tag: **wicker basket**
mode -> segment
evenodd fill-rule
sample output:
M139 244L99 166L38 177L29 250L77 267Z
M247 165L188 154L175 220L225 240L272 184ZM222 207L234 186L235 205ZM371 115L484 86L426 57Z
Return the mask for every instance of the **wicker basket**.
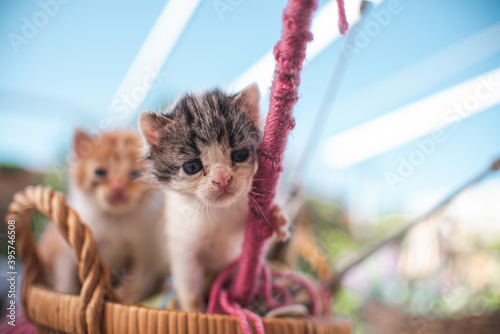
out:
M91 232L87 226L81 223L75 211L66 205L65 195L53 191L47 187L36 186L27 188L14 196L14 201L10 204L7 221L14 219L16 227L16 239L18 254L25 268L23 285L21 291L21 301L26 317L35 324L38 333L143 333L205 333L209 334L222 333L228 334L242 333L237 317L221 315L212 315L200 313L172 311L119 303L109 288L110 273L100 258ZM37 252L35 240L31 230L31 217L37 210L53 221L73 249L78 262L79 278L82 284L80 295L74 296L57 293L41 285L43 278L42 266ZM351 332L352 325L349 321L327 317L300 319L262 319L266 333L319 333L346 334Z
M457 318L441 318L427 314L413 315L404 313L397 308L377 301L373 301L366 304L364 308L364 315L369 325L370 333L375 334L415 334L419 333L432 334L442 334L446 333L453 334L496 334L500 333L500 312L490 314L465 316Z

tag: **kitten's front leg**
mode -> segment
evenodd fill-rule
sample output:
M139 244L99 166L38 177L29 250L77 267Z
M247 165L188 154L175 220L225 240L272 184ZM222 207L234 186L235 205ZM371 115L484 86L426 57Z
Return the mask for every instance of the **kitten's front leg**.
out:
M144 267L142 259L135 256L130 257L125 257L122 265L117 269L112 270L111 275L115 277L118 281L119 286L115 290L116 293L123 303L139 303L145 296L143 292L144 288L144 277L147 273L148 268Z
M118 287L115 290L116 295L119 297L121 302L128 304L134 304L139 302L142 300L142 296L141 296L138 284L135 282L125 281Z
M117 292L122 299L122 301L133 303L138 302L160 291L167 274L162 265L161 257L156 254L152 251L148 252L143 250L148 248L144 245L137 245L138 249L134 249L131 262L126 261L126 264L121 272L121 279L122 285L117 290Z
M171 261L172 267L171 269L181 309L188 311L195 311L204 312L206 308L202 296L203 275L204 273L203 267L197 258L191 254L184 256L178 252L171 252L172 256Z
M74 256L71 249L61 251L54 259L54 285L57 290L63 293L75 295L79 294L78 269L76 262L75 264Z

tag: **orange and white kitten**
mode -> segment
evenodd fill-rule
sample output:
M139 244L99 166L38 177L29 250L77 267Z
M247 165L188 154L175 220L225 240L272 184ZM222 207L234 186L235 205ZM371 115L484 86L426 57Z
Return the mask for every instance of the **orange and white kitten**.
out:
M124 302L137 302L148 296L160 286L166 275L164 240L160 240L164 225L163 218L163 195L141 175L145 172L146 162L140 160L142 143L137 133L130 131L117 131L104 133L94 137L80 130L76 130L74 135L69 177L68 202L78 213L82 221L89 226L94 235L101 257L107 265L116 284L116 292ZM79 294L79 283L77 277L77 267L72 250L59 233L52 223L40 238L41 257L47 269L48 283L61 292L72 294Z
M185 310L204 310L205 306L202 296L202 283L205 270L218 271L240 256L251 199L252 180L257 168L257 147L261 139L259 108L259 92L255 83L236 95L231 96L217 90L198 95L188 94L179 99L170 112L162 115L151 112L141 113L139 122L142 134L147 144L148 159L151 163L151 172L164 187L166 195L166 228L171 268L181 308ZM271 220L279 237L287 238L286 221L275 208Z

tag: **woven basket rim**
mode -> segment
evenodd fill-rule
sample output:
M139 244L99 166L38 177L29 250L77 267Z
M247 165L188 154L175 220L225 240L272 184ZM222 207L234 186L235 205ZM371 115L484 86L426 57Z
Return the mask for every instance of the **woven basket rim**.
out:
M239 333L239 321L237 317L221 314L212 314L164 309L147 306L109 301L105 301L102 323L104 333L121 331L118 327L124 325L117 322L115 313L120 313L119 317L123 319L138 317L139 313L147 314L143 318L154 319L155 324L149 324L142 326L150 329L146 331L139 329L133 332L141 333L150 332L161 332L160 319L185 319L176 321L178 326L180 321L185 321L187 326L194 321L199 327L210 322L222 323L225 328L233 328L235 333ZM38 283L34 283L28 288L27 299L27 314L33 323L58 331L69 333L76 332L76 325L80 300L79 296L64 294ZM295 333L303 333L306 326L313 331L307 333L323 332L335 334L351 333L352 323L349 319L330 316L320 316L318 317L294 318L262 318L267 333L283 333L287 331ZM203 332L199 329L188 333ZM136 319L133 323L138 323L141 321Z

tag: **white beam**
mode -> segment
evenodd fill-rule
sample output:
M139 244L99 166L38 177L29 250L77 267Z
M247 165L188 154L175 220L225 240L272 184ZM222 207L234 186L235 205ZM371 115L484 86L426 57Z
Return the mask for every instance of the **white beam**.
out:
M137 110L147 95L148 91L157 79L161 69L174 48L179 38L200 2L200 0L169 0L152 28L119 86L111 102L109 109L109 115L115 122L126 121L135 116Z
M329 166L339 169L349 167L395 148L445 127L459 122L473 115L488 109L500 103L500 68L493 70L395 110L375 119L333 136L324 143L321 150L322 158Z

